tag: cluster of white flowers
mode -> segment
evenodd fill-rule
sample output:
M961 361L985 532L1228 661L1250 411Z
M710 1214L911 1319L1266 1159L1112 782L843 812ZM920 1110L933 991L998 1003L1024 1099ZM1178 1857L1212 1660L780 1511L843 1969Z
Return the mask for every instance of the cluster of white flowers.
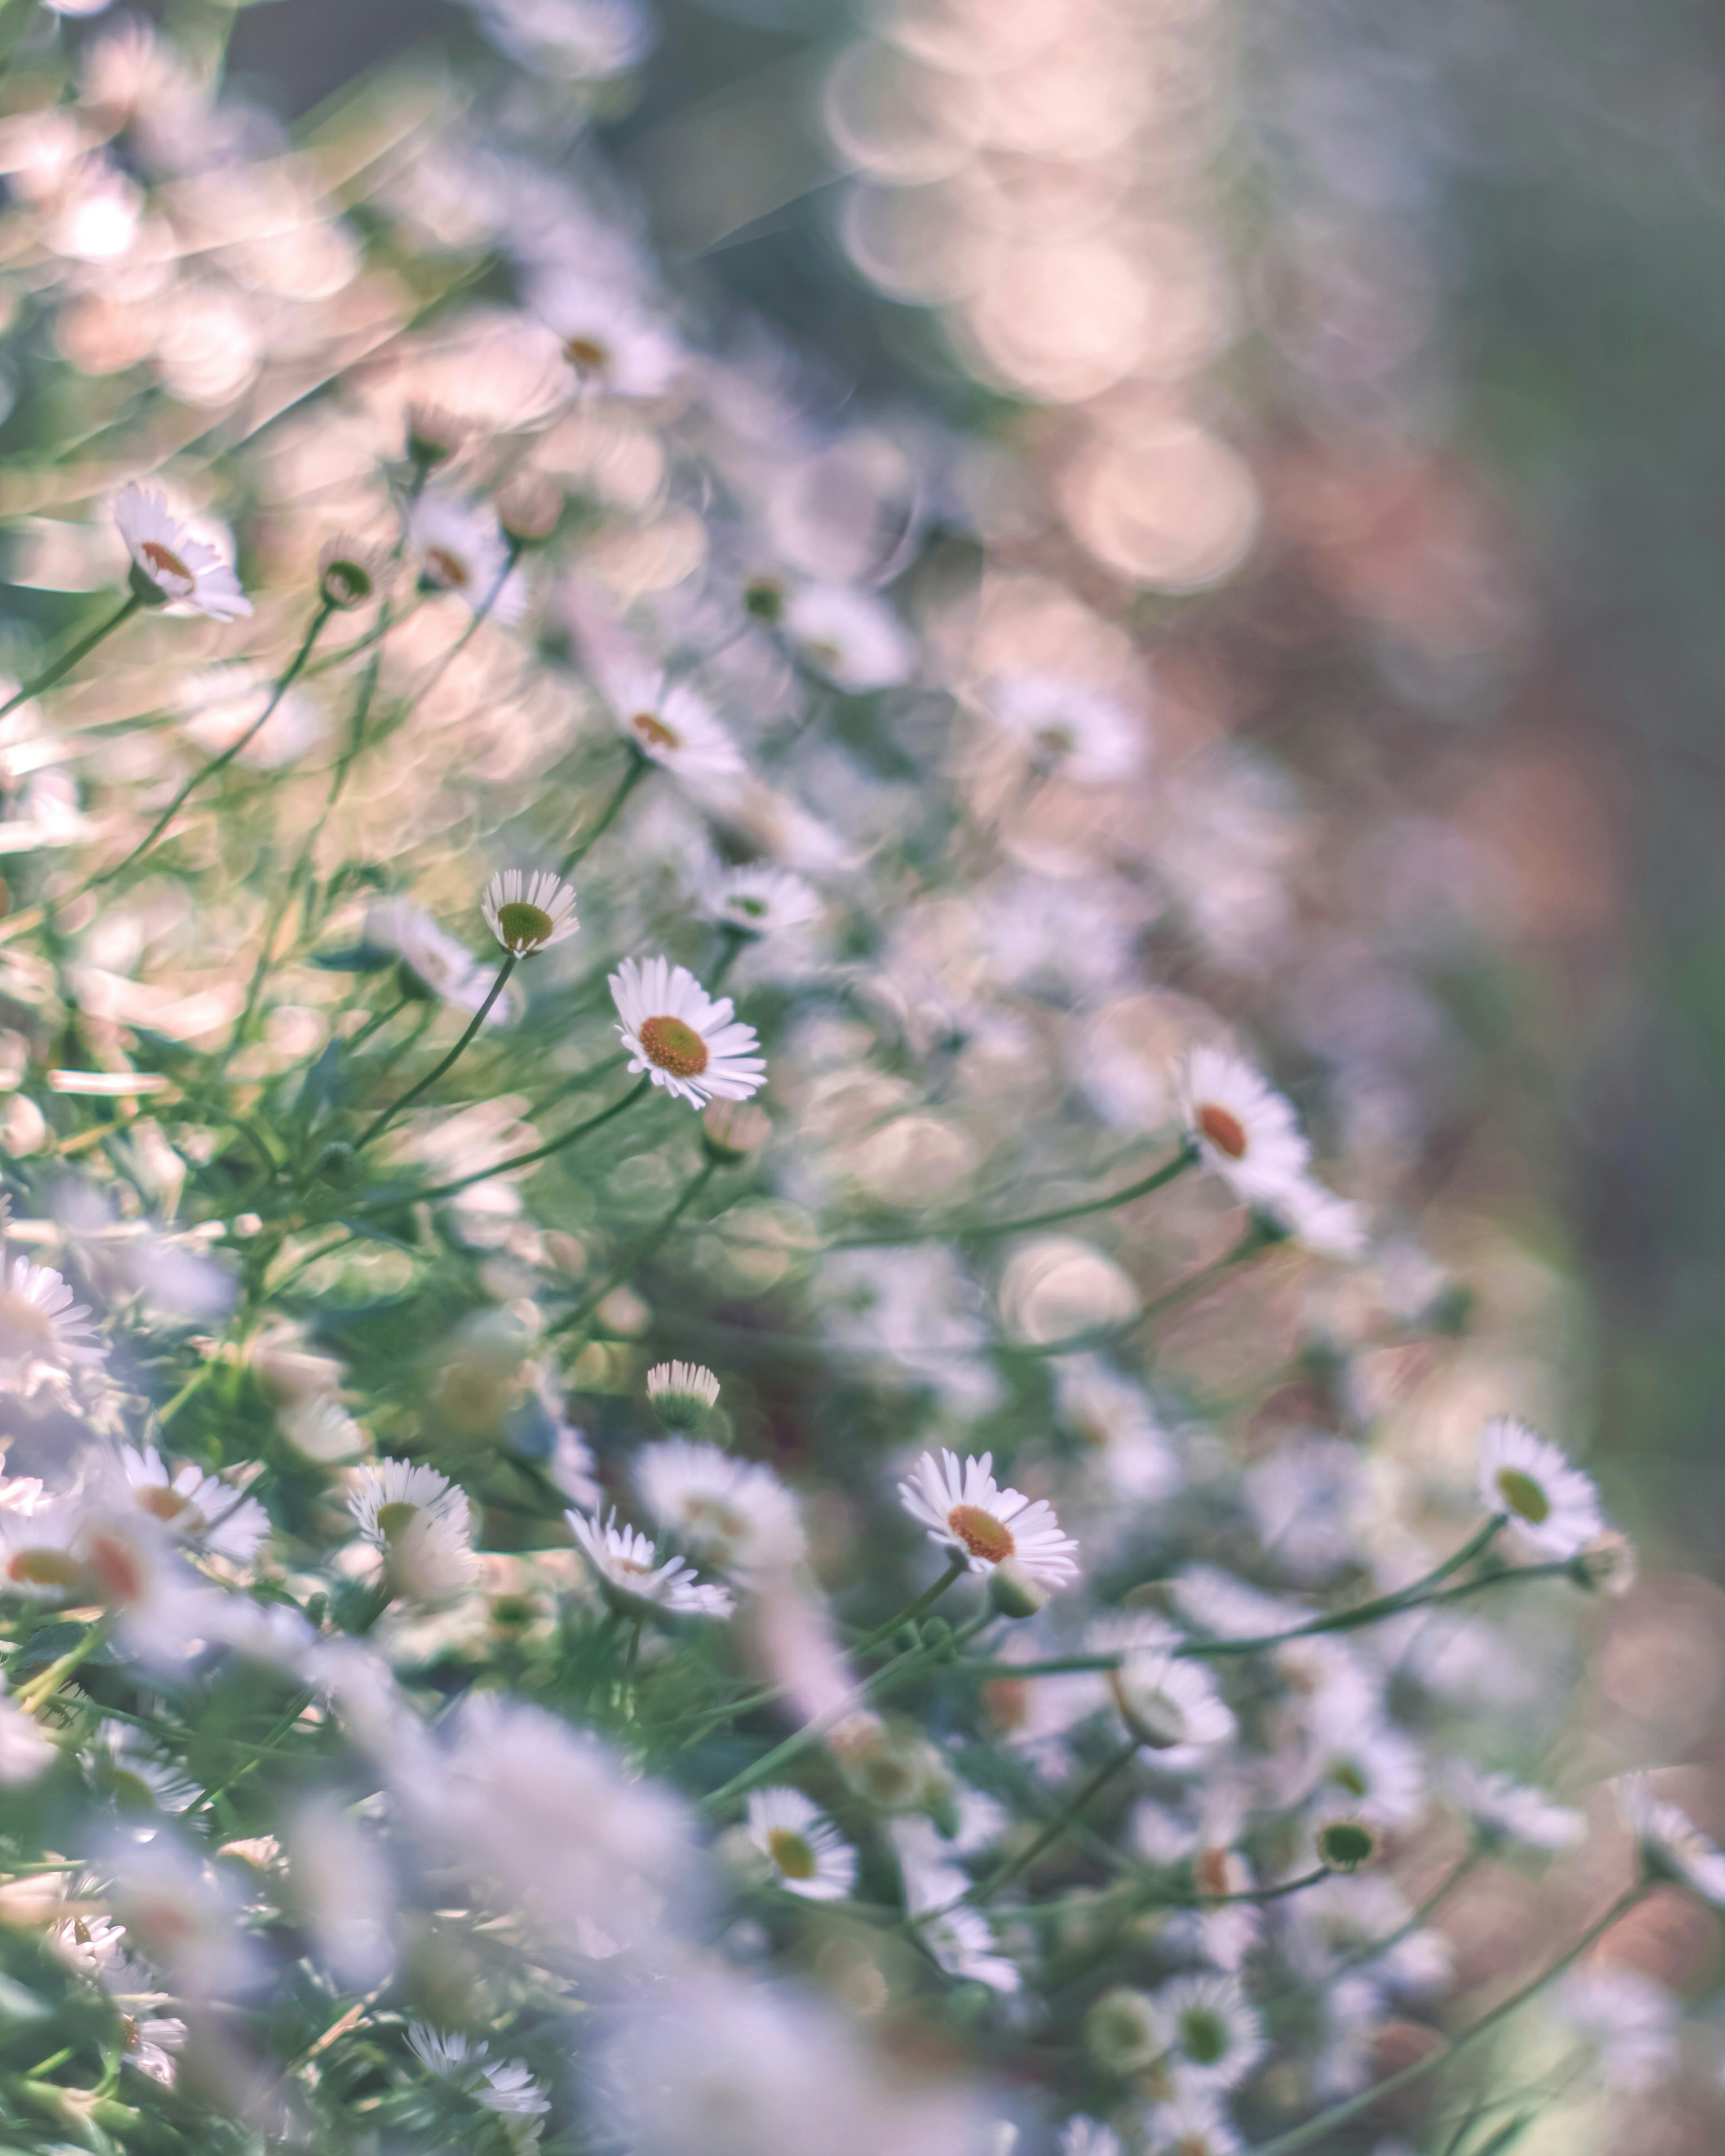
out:
M725 2156L1182 2156L1355 2145L1388 2117L1448 2134L1453 2061L1512 2010L1563 2036L1565 2074L1633 2094L1677 2070L1680 2002L1619 1946L1647 1896L1725 1904L1725 1855L1624 1755L1560 1750L1574 1626L1634 1573L1590 1476L1501 1404L1512 1362L1468 1338L1458 1285L1418 1247L1407 1194L1286 1039L1239 928L1276 910L1295 814L1236 761L1164 773L1143 644L1059 572L999 559L958 440L832 411L772 341L705 336L596 167L572 178L564 131L652 49L637 0L475 0L488 55L468 82L388 81L295 147L145 24L100 28L13 83L5 254L60 407L118 436L98 495L82 435L53 483L129 596L39 654L0 739L11 781L79 758L75 792L8 846L0 1265L0 2112L20 2148ZM1538 1965L1471 1965L1451 1913L1510 1895ZM1552 2046L1466 2097L1495 2123Z

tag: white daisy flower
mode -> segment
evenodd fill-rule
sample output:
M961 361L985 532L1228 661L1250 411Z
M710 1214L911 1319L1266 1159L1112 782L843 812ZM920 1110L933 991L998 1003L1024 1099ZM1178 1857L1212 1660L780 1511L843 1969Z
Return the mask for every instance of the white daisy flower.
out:
M173 2087L177 2072L177 2055L184 2047L189 2035L188 2025L179 2017L121 2015L122 2041L121 2063L139 2071L165 2087Z
M551 871L540 871L527 876L520 870L507 870L493 875L482 898L482 915L499 944L518 957L552 947L573 935L578 929L574 889Z
M718 1377L706 1367L676 1360L650 1368L644 1382L648 1399L658 1419L669 1430L685 1431L698 1428L717 1404L721 1389Z
M1081 2116L1071 2118L1063 2128L1059 2146L1059 2156L1122 2156L1122 2145L1113 2129L1088 2117Z
M683 346L662 319L615 286L560 270L536 280L530 295L530 309L557 338L582 389L625 398L649 398L662 396L674 387L685 362Z
M475 611L484 608L490 619L506 624L519 619L526 605L526 584L519 572L511 569L510 550L494 513L448 495L428 491L414 504L408 516L408 547L418 563L423 583L435 592L456 595Z
M1494 1839L1512 1840L1535 1849L1554 1851L1574 1845L1585 1833L1585 1820L1580 1811L1553 1803L1543 1791L1522 1785L1504 1773L1481 1773L1464 1759L1451 1763L1445 1779L1449 1794L1482 1833Z
M1196 1974L1174 1979L1153 1996L1166 2060L1181 2090L1214 2092L1235 2087L1245 2078L1267 2048L1261 2025L1239 1980L1234 1977Z
M198 539L169 512L165 499L131 484L121 490L110 506L133 564L133 588L147 603L175 606L224 621L251 613L253 607L243 593L234 572L210 545Z
M19 1257L0 1270L0 1389L27 1390L43 1370L99 1364L105 1357L107 1348L95 1339L89 1306L75 1302L73 1291L59 1271Z
M886 602L871 592L834 586L807 583L786 598L779 619L786 636L805 661L847 694L861 695L904 682L916 663L916 643Z
M1639 2094L1657 2087L1676 2072L1681 2061L1681 2003L1666 1987L1633 1968L1608 1964L1586 1966L1569 1972L1551 1992L1548 2008L1596 2051L1595 2067L1608 2088L1617 2093Z
M784 1569L801 1559L804 1538L795 1498L768 1467L730 1456L716 1446L679 1437L644 1448L634 1464L635 1485L655 1520L675 1542L718 1568L745 1574Z
M959 1979L978 1982L1003 1994L1019 1989L1023 1977L1016 1964L997 1951L994 1934L987 1917L978 1908L959 1905L916 1917L916 1928L923 1943L943 1971Z
M939 1460L925 1452L897 1489L906 1512L928 1529L929 1540L964 1558L970 1573L985 1575L1010 1559L1032 1581L1051 1589L1064 1586L1079 1575L1076 1540L1061 1533L1055 1511L1044 1501L1033 1501L1012 1489L1000 1490L992 1476L992 1453L960 1461L956 1455L943 1448Z
M1350 1264L1363 1255L1368 1247L1368 1234L1365 1215L1358 1205L1332 1192L1308 1175L1296 1179L1267 1209L1288 1235L1317 1255Z
M1180 2092L1170 2103L1157 2105L1148 2119L1148 2156L1242 2156L1245 2145L1228 2121L1219 2098L1207 2090L1197 2089Z
M375 900L367 910L363 932L364 943L377 949L390 951L429 992L470 1014L477 1011L490 991L495 976L465 947L446 933L423 909L403 896ZM512 992L506 988L489 1011L487 1026L506 1024L515 1010Z
M250 1562L270 1532L269 1514L259 1502L238 1492L223 1481L187 1461L171 1471L154 1447L141 1449L124 1445L114 1472L121 1488L138 1507L163 1526L176 1540L191 1543L239 1564Z
M759 1043L754 1027L734 1019L731 998L712 999L686 968L659 956L643 962L626 958L608 982L620 1021L618 1030L630 1054L629 1070L649 1075L654 1083L699 1108L711 1098L747 1099L765 1082L765 1062L755 1053Z
M1221 1698L1209 1670L1194 1659L1177 1657L1162 1647L1128 1646L1109 1680L1115 1704L1131 1735L1160 1755L1158 1764L1182 1767L1195 1763L1201 1755L1232 1739L1235 1728L1235 1716Z
M1623 1815L1637 1838L1644 1861L1653 1871L1685 1885L1709 1902L1725 1907L1725 1853L1677 1806L1655 1796L1644 1774L1626 1776L1620 1786L1620 1799Z
M734 1600L722 1586L698 1584L694 1569L675 1556L655 1564L655 1544L643 1534L617 1524L614 1509L603 1523L571 1509L564 1517L592 1565L607 1599L626 1614L639 1616L655 1611L723 1619L733 1614Z
M1244 1204L1272 1209L1286 1201L1304 1179L1310 1152L1290 1103L1245 1062L1214 1049L1199 1045L1189 1052L1180 1076L1181 1117L1205 1166L1222 1178Z
M1597 1491L1589 1476L1571 1466L1562 1451L1522 1423L1506 1417L1488 1421L1481 1433L1478 1461L1478 1486L1481 1502L1489 1512L1506 1515L1523 1540L1550 1559L1561 1561L1574 1558L1602 1529L1604 1524Z
M347 1506L363 1536L383 1557L383 1580L392 1593L417 1602L436 1603L451 1600L473 1583L478 1562L472 1549L470 1508L466 1493L439 1471L425 1465L391 1459L357 1469Z
M1035 766L1081 784L1104 784L1120 779L1139 769L1146 759L1147 744L1142 724L1126 706L1101 691L1056 675L1034 672L994 679L988 684L982 701L989 716L1019 743Z
M807 881L792 873L769 865L759 865L730 870L702 894L706 910L719 922L757 938L806 925L819 916L820 899Z
M408 2044L429 2073L473 2097L480 2106L496 2112L536 2118L549 2109L549 2100L525 2062L517 2060L492 2062L488 2045L474 2041L460 2032L443 2032L417 2020L408 2025Z
M616 722L625 737L650 761L683 778L699 780L733 776L744 768L742 752L705 698L688 683L675 681L665 673L645 672L614 678L606 690Z
M788 1892L813 1900L841 1900L854 1890L858 1866L857 1856L817 1805L801 1791L785 1786L752 1792L747 1803L747 1832L750 1841L773 1866L776 1883Z

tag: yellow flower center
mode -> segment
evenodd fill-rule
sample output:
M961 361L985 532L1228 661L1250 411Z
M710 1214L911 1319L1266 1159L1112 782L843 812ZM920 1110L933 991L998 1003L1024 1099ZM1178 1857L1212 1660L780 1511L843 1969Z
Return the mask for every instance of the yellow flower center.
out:
M44 1547L20 1550L11 1558L6 1568L7 1576L19 1584L43 1586L69 1587L78 1579L78 1568L66 1551Z
M593 337L578 334L565 340L564 351L569 363L583 373L603 372L608 365L610 356L607 347Z
M538 948L552 937L555 925L550 915L539 907L521 901L503 905L499 910L498 924L506 948L520 954Z
M197 1511L190 1498L167 1486L147 1484L140 1486L134 1493L137 1505L153 1517L165 1523L176 1521L188 1511Z
M639 1029L639 1038L648 1057L660 1067L680 1078L692 1078L706 1070L710 1057L707 1045L698 1032L681 1020L666 1014L648 1018Z
M675 752L684 745L677 732L655 714L643 711L634 714L629 722L629 729L649 752Z
M0 1291L0 1357L14 1358L51 1349L55 1341L51 1317L24 1295L9 1290Z
M1195 1122L1199 1133L1220 1152L1231 1159L1238 1160L1245 1157L1249 1143L1247 1132L1240 1120L1230 1111L1214 1103L1205 1103L1199 1110Z
M1058 759L1071 754L1076 746L1076 740L1071 729L1064 724L1050 724L1037 730L1034 737L1035 745L1050 760Z
M1498 1471L1494 1481L1499 1493L1512 1513L1529 1524L1540 1525L1548 1518L1552 1507L1545 1491L1533 1478L1521 1471L1506 1467Z
M768 1851L781 1873L787 1877L803 1881L814 1877L818 1866L815 1853L806 1838L792 1830L779 1828L772 1830L768 1836Z
M141 542L140 552L149 568L157 579L166 577L189 584L195 583L193 573L184 562L173 552L158 541L147 540Z
M982 1507L962 1503L952 1508L947 1514L948 1527L969 1553L991 1564L999 1564L1015 1554L1017 1543L1007 1526Z

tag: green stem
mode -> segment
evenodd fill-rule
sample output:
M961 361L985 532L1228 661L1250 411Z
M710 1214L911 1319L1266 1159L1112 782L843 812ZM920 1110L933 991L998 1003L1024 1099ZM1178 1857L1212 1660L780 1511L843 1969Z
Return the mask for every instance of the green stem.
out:
M490 988L463 1034L445 1056L400 1098L380 1112L356 1142L356 1150L362 1150L377 1138L391 1122L437 1083L455 1063L478 1034L504 989L518 962L518 953L508 952Z
M33 1714L57 1692L62 1683L105 1643L111 1630L112 1619L105 1617L89 1625L74 1646L25 1683L16 1694L17 1705Z
M697 1171L663 1217L634 1244L618 1265L571 1311L547 1329L553 1333L568 1331L583 1324L614 1290L624 1282L661 1247L681 1217L716 1173L718 1163L709 1160Z
M1432 2052L1363 2091L1247 2152L1247 2156L1288 2156L1325 2140L1335 2129L1430 2075L1496 2028L1574 1964L1599 1938L1642 1899L1650 1890L1651 1882L1639 1878L1581 1937L1566 1953L1484 2015Z
M968 1570L968 1562L962 1555L952 1556L947 1569L937 1581L891 1620L874 1630L850 1649L851 1653L864 1654L873 1650L925 1614Z
M1106 1762L1085 1783L1057 1817L1048 1825L1026 1848L985 1881L971 1888L957 1900L980 1903L993 1898L1001 1888L1030 1868L1048 1850L1060 1841L1098 1794L1132 1763L1140 1748L1138 1740L1133 1738Z
M1169 1184L1194 1163L1198 1157L1195 1148L1186 1147L1153 1172L1119 1192L1001 1221L967 1224L961 1222L902 1232L886 1231L840 1239L823 1246L823 1252L898 1245L932 1240L973 1241L1027 1233L1131 1204Z
M629 767L598 819L586 834L572 847L560 865L558 875L567 879L614 821L634 790L650 767L649 759L631 745Z
M634 1087L603 1110L547 1143L428 1190L414 1190L404 1197L352 1208L355 1215L393 1209L404 1202L429 1203L453 1195L476 1183L529 1166L562 1150L604 1125L642 1096L650 1087L651 1079L644 1075Z
M320 603L297 653L275 683L261 713L229 746L187 778L144 838L119 864L89 880L84 890L96 889L118 877L149 851L193 794L203 784L233 762L271 717L303 667L332 609L327 601Z
M143 601L135 594L128 598L119 610L80 639L0 706L0 717L6 715L23 703L54 685L110 634L127 622L141 608Z

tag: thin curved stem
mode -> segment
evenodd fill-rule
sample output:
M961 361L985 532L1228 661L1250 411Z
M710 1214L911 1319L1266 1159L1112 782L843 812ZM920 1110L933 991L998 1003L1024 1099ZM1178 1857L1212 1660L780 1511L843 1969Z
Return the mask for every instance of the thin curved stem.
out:
M333 608L323 600L316 611L303 641L286 669L278 678L260 715L224 750L211 759L183 783L142 840L116 865L90 879L83 888L87 891L112 881L147 854L197 789L234 762L265 725L303 668L316 639Z
M558 874L566 879L614 822L630 795L650 767L649 759L630 745L629 766L596 823L567 853L559 866Z
M864 1248L895 1246L927 1240L973 1241L1027 1233L1131 1204L1171 1183L1198 1159L1196 1150L1189 1145L1151 1173L1119 1191L1005 1220L975 1223L956 1222L904 1233L885 1231L842 1238L821 1246L822 1253Z
M468 1026L448 1054L427 1074L396 1101L380 1112L356 1142L356 1150L363 1150L398 1116L430 1089L447 1073L476 1036L505 988L519 960L517 952L507 952L485 997L475 1013Z
M1097 1795L1130 1765L1140 1749L1139 1741L1133 1738L1091 1776L1059 1815L1023 1851L986 1880L972 1887L957 1900L979 1904L993 1898L1001 1888L1030 1868L1048 1850L1060 1842Z
M1247 2151L1245 2156L1290 2156L1324 2140L1337 2128L1435 2072L1507 2019L1575 1964L1590 1947L1647 1894L1651 1882L1640 1878L1558 1959L1472 2024L1425 2057L1285 2133Z
M78 640L70 648L0 705L0 718L59 680L87 654L140 610L145 602L134 593L127 598L120 609Z
M597 1287L588 1292L574 1308L547 1329L554 1333L570 1330L585 1322L614 1289L626 1282L662 1245L683 1214L701 1193L716 1173L719 1163L709 1160L701 1166L659 1222L633 1245L622 1261Z

